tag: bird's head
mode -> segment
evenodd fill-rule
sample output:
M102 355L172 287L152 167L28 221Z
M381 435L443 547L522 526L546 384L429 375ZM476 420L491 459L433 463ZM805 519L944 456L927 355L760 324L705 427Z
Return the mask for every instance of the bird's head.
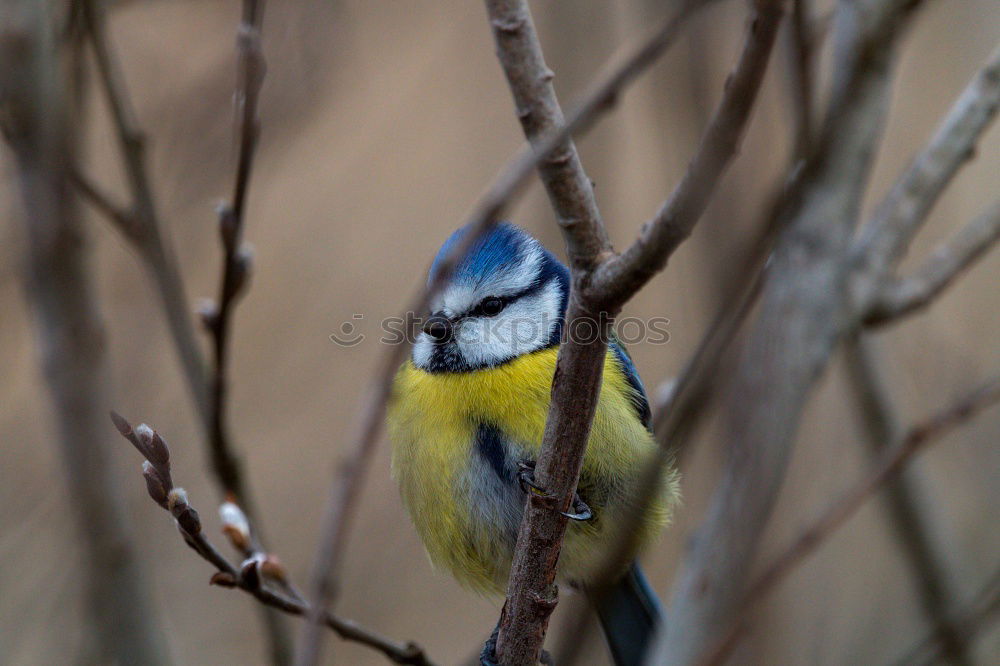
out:
M431 310L414 345L413 362L417 367L432 372L466 372L502 364L522 355L559 344L569 290L569 271L535 239L519 228L509 223L499 223L477 241L451 274L431 305ZM464 227L452 234L439 251L431 268L429 278L432 282L441 270L444 259L469 231Z

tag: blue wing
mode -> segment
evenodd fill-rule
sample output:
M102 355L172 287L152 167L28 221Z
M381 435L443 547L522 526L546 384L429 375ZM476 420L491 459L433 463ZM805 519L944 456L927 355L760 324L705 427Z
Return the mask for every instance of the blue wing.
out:
M650 408L645 390L636 368L624 346L623 346L613 334L608 346L615 354L627 381L633 390L630 398L642 423L648 430L652 431L652 421Z

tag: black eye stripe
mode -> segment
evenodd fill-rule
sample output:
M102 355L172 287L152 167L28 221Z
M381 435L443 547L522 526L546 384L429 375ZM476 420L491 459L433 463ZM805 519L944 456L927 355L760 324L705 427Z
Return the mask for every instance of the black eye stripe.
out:
M474 306L465 316L494 316L514 302L526 296L539 291L544 285L544 283L535 283L518 292L511 294L500 296L487 296ZM498 299L501 303L501 308L492 314L487 314L484 310L483 306L489 299Z

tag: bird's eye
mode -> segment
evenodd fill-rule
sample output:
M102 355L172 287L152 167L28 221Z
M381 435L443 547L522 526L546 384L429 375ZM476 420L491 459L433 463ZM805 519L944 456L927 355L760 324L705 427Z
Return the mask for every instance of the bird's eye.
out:
M501 298L495 297L486 297L480 304L479 309L482 314L486 316L494 316L498 314L503 310L504 304Z

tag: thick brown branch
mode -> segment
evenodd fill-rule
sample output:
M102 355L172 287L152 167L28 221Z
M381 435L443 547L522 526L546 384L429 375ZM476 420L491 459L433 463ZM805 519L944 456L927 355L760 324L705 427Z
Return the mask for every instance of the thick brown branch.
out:
M312 612L307 603L300 599L287 579L287 575L275 558L261 553L253 553L238 567L230 562L211 542L205 535L199 514L189 502L187 494L182 488L174 487L170 464L170 453L166 443L156 431L143 424L134 429L123 417L112 411L111 417L117 429L144 456L143 474L150 497L173 516L183 539L196 553L218 570L209 582L222 587L236 587L253 596L264 605L292 615L305 616ZM422 666L434 666L420 647L413 643L397 643L350 620L343 619L328 613L323 613L322 623L346 640L360 643L381 652L394 663ZM242 549L253 550L230 533L230 539ZM276 590L271 585L278 585L291 591L287 593Z
M663 265L661 261L683 238L668 247L671 223L691 231L724 167L734 153L764 72L781 17L780 3L759 3L742 58L685 181L678 187L679 196L665 206L665 215L646 230L652 233L621 258L609 258L604 244L591 241L604 236L596 213L579 227L563 228L570 251L574 287L566 315L568 331L574 331L576 323L585 320L600 333L587 341L571 335L561 344L542 449L535 468L535 479L549 494L529 498L519 534L508 589L508 600L501 618L496 652L503 664L532 663L538 659L550 614L556 603L555 572L566 520L560 513L569 507L578 478L601 381L605 345L611 322L623 303ZM529 140L538 140L532 132L554 131L555 127L540 125L539 115L555 123L561 116L525 2L487 2L499 53ZM570 188L556 186L542 175L557 210L586 205L587 201L562 201L587 194ZM523 113L524 109L543 109L548 113ZM578 256L582 250L594 253L588 257ZM589 269L597 270L592 280Z
M535 145L564 125L564 118L552 84L554 73L546 66L527 2L520 0L487 0L486 4L499 59L513 95L517 114L527 139ZM572 269L591 270L611 249L597 207L592 184L584 171L573 140L567 136L539 165L539 172L566 240L570 265Z
M725 637L701 664L721 664L731 650L745 625L748 613L810 555L822 545L826 539L858 511L870 497L899 475L916 455L929 445L990 406L1000 401L1000 376L987 382L966 396L924 421L910 428L898 446L886 453L878 467L869 475L852 486L842 497L831 504L784 550L768 564L746 591L737 619L724 634Z
M921 310L931 303L978 260L984 256L1000 238L1000 199L964 227L950 239L938 246L920 269L912 276L894 280L883 286L875 296L865 319L866 325L880 325L892 322Z

